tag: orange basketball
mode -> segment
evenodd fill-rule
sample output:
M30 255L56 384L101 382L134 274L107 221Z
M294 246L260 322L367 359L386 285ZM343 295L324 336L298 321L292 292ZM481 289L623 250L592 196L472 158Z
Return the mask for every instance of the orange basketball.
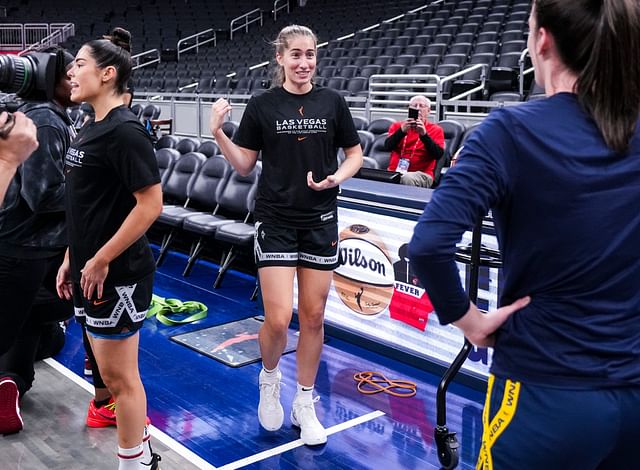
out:
M334 288L344 304L356 313L364 315L374 315L379 313L389 306L394 289L394 277L393 266L383 241L367 226L360 224L354 224L344 229L340 234L340 265L334 272L333 278Z

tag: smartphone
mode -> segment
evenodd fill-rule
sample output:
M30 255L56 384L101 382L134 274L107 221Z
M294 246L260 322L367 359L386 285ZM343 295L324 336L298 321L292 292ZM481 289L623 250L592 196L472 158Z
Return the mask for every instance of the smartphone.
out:
M418 119L419 115L419 110L415 108L408 108L408 118L413 119Z

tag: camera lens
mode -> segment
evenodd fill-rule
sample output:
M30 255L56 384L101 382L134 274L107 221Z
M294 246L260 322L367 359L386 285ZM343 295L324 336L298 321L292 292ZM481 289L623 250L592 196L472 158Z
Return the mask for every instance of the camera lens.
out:
M33 84L34 73L34 69L32 61L25 57L21 57L13 55L0 55L0 90L7 93L11 93L22 94L26 93Z

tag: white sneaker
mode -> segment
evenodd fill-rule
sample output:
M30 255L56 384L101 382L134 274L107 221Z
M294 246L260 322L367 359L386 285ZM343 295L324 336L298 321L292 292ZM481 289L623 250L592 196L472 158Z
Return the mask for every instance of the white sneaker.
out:
M276 374L268 374L262 369L259 376L260 399L258 409L258 416L261 426L268 431L275 431L281 428L284 420L284 413L283 408L280 402L280 384L282 375L279 369L276 372Z
M327 435L324 428L317 418L315 412L314 403L318 401L320 397L310 398L301 398L298 394L294 400L290 418L293 425L300 428L301 431L300 436L305 445L320 445L327 442Z

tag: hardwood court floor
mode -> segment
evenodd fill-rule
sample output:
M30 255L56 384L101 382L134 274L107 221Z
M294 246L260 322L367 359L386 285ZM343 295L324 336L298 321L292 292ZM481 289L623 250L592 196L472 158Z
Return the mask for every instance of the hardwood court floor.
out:
M167 327L152 319L146 321L141 333L140 365L148 399L154 447L163 457L161 470L220 469L289 469L410 470L439 468L433 437L435 418L435 392L439 377L337 339L329 337L323 351L316 387L320 400L316 405L318 417L331 433L327 444L316 448L302 446L297 429L291 427L288 414L295 390L295 354L287 354L280 360L283 373L282 401L285 411L285 424L281 430L271 433L261 430L256 415L258 398L257 381L260 365L256 363L233 369L171 341L170 336L262 313L261 303L248 300L256 279L230 272L219 289L211 289L217 267L207 263L198 263L188 279L180 276L186 260L173 252L157 273L154 292L163 297L203 301L210 309L206 319L185 326ZM115 456L116 442L114 429L86 429L84 419L90 394L76 383L89 387L82 376L83 350L78 324L69 324L66 347L55 359L38 366L34 389L27 394L22 403L25 431L15 435L0 437L0 470L117 469ZM461 469L474 469L481 433L481 412L484 393L453 383L448 394L448 425L458 436L461 447ZM418 394L411 398L399 398L384 394L364 395L357 391L353 373L367 370L380 371L388 377L416 381Z

